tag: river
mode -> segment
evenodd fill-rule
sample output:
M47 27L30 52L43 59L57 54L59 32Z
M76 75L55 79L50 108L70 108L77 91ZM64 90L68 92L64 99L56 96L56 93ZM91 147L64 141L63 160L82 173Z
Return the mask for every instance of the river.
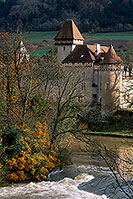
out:
M92 157L92 154L90 154L88 148L86 152L84 145L80 141L75 142L72 148L71 157L73 164L64 168L55 170L50 174L48 180L43 182L35 183L32 182L27 184L16 184L5 187L0 187L0 199L32 199L30 198L37 199L72 199L124 199L128 198L121 190L118 186L111 174L112 174L109 169L104 163L98 161L97 157ZM122 139L122 138L98 136L97 139L102 143L106 144L109 149L117 147L117 149L120 154L124 154L124 151L129 152L133 150L129 143L133 144L133 139ZM131 189L133 189L132 173L125 177L127 181L129 177L129 181L130 188L124 184L123 185L124 190L131 195Z

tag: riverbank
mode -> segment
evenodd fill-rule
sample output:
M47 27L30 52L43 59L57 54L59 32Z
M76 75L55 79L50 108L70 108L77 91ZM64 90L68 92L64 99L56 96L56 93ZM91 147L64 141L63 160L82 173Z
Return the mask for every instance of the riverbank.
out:
M84 134L86 135L90 134L89 135L104 136L116 137L129 138L133 138L133 131L123 131L119 132L115 131L116 132L105 131L101 131L103 132L89 132Z

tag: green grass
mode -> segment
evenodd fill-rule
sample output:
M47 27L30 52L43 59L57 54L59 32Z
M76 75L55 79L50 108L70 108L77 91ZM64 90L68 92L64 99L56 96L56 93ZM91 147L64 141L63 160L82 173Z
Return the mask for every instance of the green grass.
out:
M124 131L118 132L108 132L110 131L104 132L105 131L101 132L89 132L89 134L98 135L112 136L116 136L117 138L117 136L122 137L133 137L133 132Z
M24 36L27 42L30 43L34 44L35 45L43 44L44 45L42 49L37 49L35 50L35 54L40 54L38 55L42 56L47 53L50 50L49 43L50 42L52 41L48 41L54 39L55 35L56 37L57 32L56 31L52 31L50 32L35 32L25 33ZM46 41L48 42L44 42L44 40Z
M39 54L41 56L45 54L46 54L46 52L50 50L49 43L52 43L52 41L56 35L57 33L57 31L51 31L49 32L35 32L25 33L24 36L26 40L30 43L31 43L35 45L43 44L44 46L44 48L43 49L39 49L35 50L35 54ZM96 39L103 40L133 40L133 32L116 32L112 33L101 33L91 34L85 33L85 37L98 38ZM46 42L42 41L44 40L48 41ZM119 49L116 50L119 52Z
M35 32L25 33L24 36L26 40L30 43L34 44L38 44L43 42L43 40L53 39L56 35L58 33L55 31L52 31L48 32Z
M115 32L111 33L101 33L91 34L85 33L85 36L88 37L96 38L102 40L133 40L133 32ZM24 35L27 41L30 43L36 44L41 43L44 41L42 40L54 39L55 35L56 37L57 31L51 31L49 32L35 32L25 33Z
M133 32L114 32L112 33L102 33L90 34L86 33L85 36L99 39L100 40L133 40Z
M35 52L35 55L40 54L38 55L42 56L47 53L50 49L40 49L38 50L39 49L35 50L34 54Z

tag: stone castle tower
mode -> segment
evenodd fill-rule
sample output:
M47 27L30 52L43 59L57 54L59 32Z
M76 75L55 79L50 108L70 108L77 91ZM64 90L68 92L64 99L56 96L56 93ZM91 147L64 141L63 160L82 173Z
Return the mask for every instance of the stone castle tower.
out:
M66 68L71 70L73 68L75 73L78 72L82 80L82 82L80 86L81 92L83 95L82 102L89 105L96 104L100 105L103 112L108 113L118 110L120 108L125 108L127 109L130 103L127 105L125 101L124 96L125 86L123 76L123 63L119 56L116 53L112 45L109 47L98 44L90 45L83 45L84 40L81 34L76 26L72 20L68 20L63 26L55 38L55 44L57 48L57 53L59 61L63 64ZM129 80L131 86L133 86L133 80ZM132 94L132 101L133 99L133 92Z
M111 45L108 50L108 51L105 55L104 59L99 63L97 64L95 63L93 67L93 68L95 79L97 79L97 86L99 91L99 95L101 107L104 113L116 111L119 107L120 103L120 86L122 79L122 61L117 55L112 45Z
M57 53L58 57L61 62L71 53L69 52L72 52L76 46L77 45L83 45L84 38L82 36L78 29L73 21L74 20L68 20L63 26L55 38L55 44L57 48Z

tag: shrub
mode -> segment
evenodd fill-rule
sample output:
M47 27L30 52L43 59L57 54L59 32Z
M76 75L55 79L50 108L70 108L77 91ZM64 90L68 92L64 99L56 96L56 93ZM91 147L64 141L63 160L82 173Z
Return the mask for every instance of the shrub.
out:
M102 130L104 125L106 125L106 121L105 118L101 113L101 109L99 107L95 106L93 107L89 107L89 108L84 115L82 119L82 122L84 122L88 124L88 126L89 130L94 131L98 131Z
M6 129L2 131L2 141L3 147L8 158L12 158L15 154L21 151L21 147L22 147L20 143L19 142L20 139L23 133L22 129L17 128L7 127Z
M87 124L88 125L88 129L92 131L123 131L121 130L131 131L133 128L133 114L132 112L124 111L118 111L114 113L111 113L107 115L102 115L99 107L93 106L95 107L90 107L84 114L80 119L80 121Z
M129 131L133 129L133 114L132 112L124 111L119 111L115 113L114 114L105 116L105 120L107 121L107 126L106 124L105 128L113 131L129 130Z
M38 122L34 130L34 131L28 128L24 128L24 134L21 139L20 142L22 146L22 148L21 152L17 154L11 159L7 160L9 171L11 172L7 175L7 179L9 182L13 182L34 181L39 181L46 180L47 178L48 173L61 163L60 162L59 160L56 156L56 151L55 147L51 145L50 140L50 132L46 123L42 126L43 125L39 122Z

